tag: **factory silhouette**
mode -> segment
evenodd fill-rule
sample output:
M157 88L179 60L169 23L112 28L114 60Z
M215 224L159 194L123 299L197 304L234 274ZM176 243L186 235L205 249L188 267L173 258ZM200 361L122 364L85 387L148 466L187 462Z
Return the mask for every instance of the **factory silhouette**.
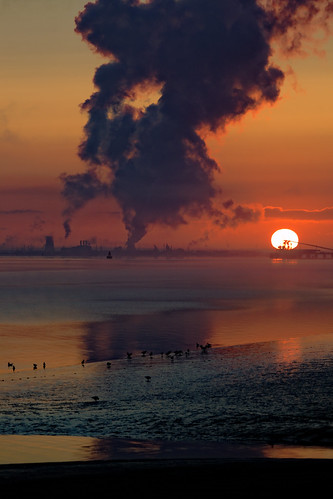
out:
M101 254L101 253L105 254L105 249L99 248L101 249L95 248L94 249L89 240L80 240L80 244L76 246L70 247L62 247L58 249L55 248L54 241L52 236L45 236L45 244L43 250L43 256L75 256L82 257L97 256Z
M299 245L304 245L309 248L300 248L292 249L287 245L274 250L273 252L265 250L254 250L198 249L173 248L170 244L166 244L159 248L155 245L150 248L131 248L119 246L106 248L92 243L88 240L80 240L78 245L69 247L56 247L53 236L47 235L43 246L39 248L31 246L24 246L16 248L7 248L0 245L0 255L27 256L62 257L80 258L99 257L110 259L115 258L137 257L172 258L199 257L265 256L269 256L272 259L333 259L333 248L329 248L300 242Z
M255 250L197 249L193 249L175 248L167 243L160 247L155 246L146 248L130 248L126 246L106 247L100 246L88 240L80 240L78 245L67 247L57 247L55 243L52 235L47 235L43 246L39 247L29 246L24 245L20 247L12 248L5 247L4 245L0 246L0 255L33 256L86 258L93 257L101 257L109 259L113 258L132 257L152 257L156 258L160 257L177 258L199 256L207 257L212 256L221 257L226 256L258 256L266 253L265 251Z

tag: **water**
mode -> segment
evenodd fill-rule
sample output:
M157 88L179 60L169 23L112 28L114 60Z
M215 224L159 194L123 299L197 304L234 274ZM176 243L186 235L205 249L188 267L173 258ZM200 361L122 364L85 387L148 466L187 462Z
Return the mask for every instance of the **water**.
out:
M240 258L180 260L130 260L13 258L0 258L0 322L1 326L0 377L0 435L65 435L84 437L171 441L251 442L304 444L332 446L332 390L333 317L332 296L333 284L332 261L275 262L264 258ZM15 364L15 372L7 366L8 361ZM212 344L205 352L199 345ZM127 359L126 352L132 352L132 359Z

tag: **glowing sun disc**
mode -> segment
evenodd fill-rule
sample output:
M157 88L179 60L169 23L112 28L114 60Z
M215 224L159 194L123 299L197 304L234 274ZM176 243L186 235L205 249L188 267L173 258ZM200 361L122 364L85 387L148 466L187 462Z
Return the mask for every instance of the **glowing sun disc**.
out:
M299 239L297 234L293 231L289 229L280 229L273 233L271 237L271 243L274 248L279 249L293 249L297 247Z

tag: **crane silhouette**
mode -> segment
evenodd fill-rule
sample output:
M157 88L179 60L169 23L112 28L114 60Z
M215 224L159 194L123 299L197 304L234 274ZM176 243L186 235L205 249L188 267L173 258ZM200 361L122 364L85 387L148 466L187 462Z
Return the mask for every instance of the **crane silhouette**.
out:
M304 245L307 246L325 250L332 251L333 251L333 248L325 247L317 245L301 242L300 241L284 240L282 246L281 244L281 249L288 249L286 250L292 249L292 244Z

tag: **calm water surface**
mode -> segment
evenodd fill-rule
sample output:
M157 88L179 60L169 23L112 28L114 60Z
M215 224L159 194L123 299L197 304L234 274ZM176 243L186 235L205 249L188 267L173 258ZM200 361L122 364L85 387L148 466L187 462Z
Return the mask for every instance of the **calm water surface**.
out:
M309 335L331 334L333 330L333 262L316 261L274 262L267 258L192 260L135 260L0 258L0 317L2 346L0 356L0 369L6 367L8 361L16 362L16 368L25 368L44 361L50 366L68 365L86 359L92 361L123 357L127 351L152 350L156 352L194 347L196 343L210 342L216 347L303 337Z

